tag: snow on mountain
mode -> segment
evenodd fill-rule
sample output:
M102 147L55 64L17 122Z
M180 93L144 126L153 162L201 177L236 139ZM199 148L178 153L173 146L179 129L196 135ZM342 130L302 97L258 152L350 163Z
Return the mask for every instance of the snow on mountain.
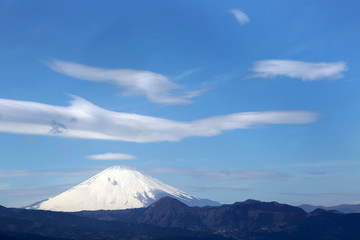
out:
M219 203L209 200L196 198L162 182L159 180L144 174L132 168L123 166L115 166L106 169L96 175L74 187L56 196L34 204L27 207L29 209L36 209L57 211L72 212L86 210L112 210L147 207L155 201L165 196L169 196L179 200L190 206L220 205Z

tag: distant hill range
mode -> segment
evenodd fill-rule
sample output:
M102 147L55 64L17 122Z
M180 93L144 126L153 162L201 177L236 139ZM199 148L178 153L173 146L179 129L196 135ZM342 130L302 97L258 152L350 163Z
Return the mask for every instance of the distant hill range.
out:
M303 205L298 206L303 209L307 212L310 212L315 210L316 209L333 210L338 211L344 213L360 213L360 204L344 204L333 206L326 207L324 206L316 206L307 204L303 204Z
M122 221L136 223L142 223L165 227L178 228L196 231L206 232L223 236L230 239L247 240L321 240L360 239L360 214L345 214L333 211L327 211L320 209L307 213L301 208L275 202L264 202L253 200L248 200L244 202L238 202L230 205L199 207L190 207L173 198L168 197L164 197L147 208L122 210L116 211L86 211L75 213L80 216L94 218L111 221Z
M218 206L190 207L176 199L169 197L164 197L145 208L118 210L85 211L69 213L38 210L29 210L0 207L0 240L36 239L53 240L68 240L72 239L83 240L116 240L121 239L125 240L188 239L204 239L265 240L360 240L360 214L345 214L334 211L329 211L318 209L312 212L308 213L301 208L275 202L263 202L251 200Z
M0 239L3 240L166 240L170 239L179 240L222 240L226 239L225 237L205 232L198 232L177 228L167 228L154 225L133 223L129 222L107 221L102 221L95 219L77 216L73 214L62 212L56 212L41 210L31 210L0 207Z

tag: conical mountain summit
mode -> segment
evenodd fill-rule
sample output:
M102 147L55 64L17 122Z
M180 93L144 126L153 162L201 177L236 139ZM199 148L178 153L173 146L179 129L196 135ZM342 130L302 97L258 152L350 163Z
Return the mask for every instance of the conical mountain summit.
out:
M165 196L169 196L179 200L187 205L192 206L219 205L217 202L209 200L196 198L184 192L164 183L159 180L144 174L132 168L123 166L115 166L106 169L96 175L74 187L56 196L29 206L28 209L36 209L56 211L72 212L86 210L114 210L146 207L155 201Z

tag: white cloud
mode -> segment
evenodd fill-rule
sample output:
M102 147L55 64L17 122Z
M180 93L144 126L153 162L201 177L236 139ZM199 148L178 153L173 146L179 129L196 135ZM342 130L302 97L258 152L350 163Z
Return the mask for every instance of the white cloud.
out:
M166 76L154 72L128 69L108 69L88 66L76 63L57 60L46 61L46 65L56 72L78 79L96 82L104 82L112 84L120 88L123 95L145 95L151 102L168 105L183 104L191 103L191 99L199 95L208 89L206 88L185 92L179 96L174 95L173 92L183 89L183 86L170 81Z
M237 20L241 25L243 25L249 22L250 22L250 18L242 11L237 9L233 9L229 10L230 14L231 12Z
M248 179L284 179L290 177L286 174L277 172L267 171L250 171L228 170L220 170L205 168L153 168L145 171L152 173L152 174L167 173L173 174L188 175L201 178L214 179L225 180Z
M99 107L81 98L74 96L71 105L66 107L49 105L35 102L0 99L0 132L5 132L23 134L34 134L77 138L115 140L134 142L148 142L171 141L178 141L186 137L197 136L209 137L219 135L225 130L244 129L252 128L270 124L305 124L313 122L318 119L318 113L310 111L276 111L254 112L247 112L218 116L187 122L176 121L130 113L113 112Z
M284 76L292 78L299 78L305 81L312 81L322 79L335 79L342 78L343 76L342 72L348 70L346 63L342 61L336 62L308 62L289 60L271 60L265 60L254 62L254 66L251 70L256 73L253 77L260 77L264 78L280 76Z
M136 159L136 157L132 155L121 153L104 153L106 154L101 154L91 155L86 157L87 159L96 160L129 160Z

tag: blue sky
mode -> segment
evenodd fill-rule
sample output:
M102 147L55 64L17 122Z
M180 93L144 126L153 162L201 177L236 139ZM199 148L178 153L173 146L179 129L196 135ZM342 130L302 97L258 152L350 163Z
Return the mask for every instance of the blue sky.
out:
M359 106L360 99L359 66L360 18L358 1L312 0L295 1L283 0L172 1L158 0L107 1L100 4L94 1L20 1L2 0L0 7L0 205L20 207L55 195L75 185L107 167L115 165L128 165L136 168L197 197L208 198L224 203L253 199L298 204L307 203L328 205L360 202L360 147Z

